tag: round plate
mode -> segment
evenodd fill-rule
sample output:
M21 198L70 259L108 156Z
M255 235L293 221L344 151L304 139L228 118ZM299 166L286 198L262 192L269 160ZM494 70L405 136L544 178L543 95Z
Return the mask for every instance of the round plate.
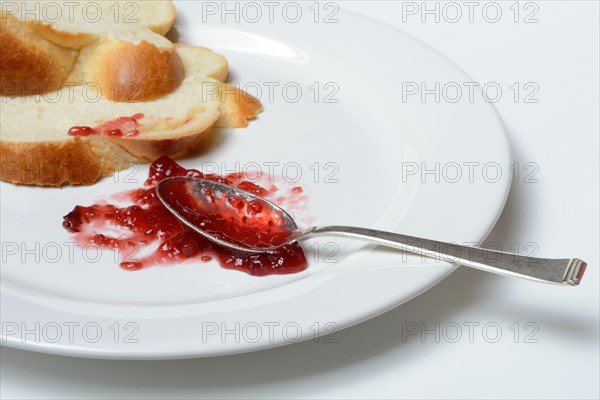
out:
M414 38L360 15L332 8L317 15L309 3L296 14L280 10L256 20L242 12L239 23L234 16L190 1L178 4L178 19L172 36L180 42L206 46L227 56L231 67L231 81L263 100L265 112L246 129L216 131L213 149L182 161L184 166L224 173L236 170L271 172L284 184L304 186L308 204L290 208L301 224L365 226L462 244L480 242L492 228L503 207L510 185L510 152L500 118L476 87L469 93L469 77L447 59ZM451 273L454 266L442 260L428 260L355 242L331 238L305 243L310 267L296 275L254 277L213 264L183 264L131 272L120 269L113 253L77 248L61 225L62 217L77 204L89 204L112 193L140 186L148 166L137 166L89 187L70 187L60 190L1 184L2 284L2 344L37 351L84 357L136 359L182 358L229 354L277 346L308 339L331 340L336 331L378 315L418 295Z

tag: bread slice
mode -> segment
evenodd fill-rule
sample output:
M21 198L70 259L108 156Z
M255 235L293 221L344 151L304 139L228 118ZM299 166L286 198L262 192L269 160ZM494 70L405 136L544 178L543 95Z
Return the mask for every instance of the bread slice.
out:
M183 68L179 57L172 43L161 35L167 32L175 19L175 11L171 1L127 1L85 1L79 2L57 1L2 2L2 24L0 28L0 95L11 96L23 96L56 90L66 83L95 82L100 86L106 98L115 101L141 101L159 98L175 90L183 79Z
M225 58L205 48L173 44L161 35L168 31L176 17L172 1L145 0L141 1L119 0L107 2L85 1L76 2L34 1L18 3L16 10L3 7L3 16L1 47L0 71L6 71L6 84L16 84L17 90L0 90L0 179L16 183L49 186L60 186L68 184L91 184L100 178L138 162L149 162L162 155L178 156L192 150L213 127L243 127L262 110L261 102L242 91L224 83L228 74L228 64ZM49 19L48 7L59 7L58 18ZM55 86L45 85L49 79ZM129 15L122 14L129 8ZM28 90L23 94L24 84Z
M227 94L227 86L218 80L226 76L227 64L223 57L204 48L175 44L176 53L181 58L185 76L179 86L170 94L150 101L121 103L113 102L103 97L99 86L91 83L65 86L58 90L47 94L18 97L0 97L0 179L16 183L49 186L62 186L68 184L91 184L103 176L107 176L136 162L149 162L162 155L178 156L194 148L221 118L220 126L227 126L226 119L243 126L261 110L259 101L248 96L232 96ZM122 117L133 117L134 124L127 129L140 131L137 136L112 136L104 134L93 134L89 136L68 136L72 127L81 126L99 128Z
M2 11L15 17L29 26L41 36L59 46L74 49L78 49L98 38L108 33L118 31L126 31L134 28L143 29L148 29L160 35L166 34L171 27L176 17L175 8L171 0L89 0L67 1L45 0L29 0L27 1L3 2Z

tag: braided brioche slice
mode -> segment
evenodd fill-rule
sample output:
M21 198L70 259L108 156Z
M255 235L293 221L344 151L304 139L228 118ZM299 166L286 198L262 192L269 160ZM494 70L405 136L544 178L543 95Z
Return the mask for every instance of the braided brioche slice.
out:
M105 98L114 101L151 100L161 97L175 90L182 80L184 74L180 59L172 43L162 36L171 27L175 17L175 11L171 1L85 1L79 2L55 1L2 2L0 34L0 95L13 96L24 96L49 92L57 89L64 84L94 82L100 86Z
M43 95L19 97L0 97L0 179L16 183L49 186L62 186L68 184L92 184L101 177L127 167L134 162L148 162L162 155L176 156L193 149L220 117L235 121L242 127L261 110L260 102L248 96L232 96L228 86L211 77L221 78L228 71L225 58L206 49L192 46L176 45L177 52L182 61L185 77L175 91L153 101L120 103L113 102L101 96L96 86L87 84L62 87L60 90ZM87 136L68 136L71 127L91 127L101 132ZM119 127L124 133L138 131L136 136L110 136L114 127ZM119 123L120 117L126 117L126 123Z

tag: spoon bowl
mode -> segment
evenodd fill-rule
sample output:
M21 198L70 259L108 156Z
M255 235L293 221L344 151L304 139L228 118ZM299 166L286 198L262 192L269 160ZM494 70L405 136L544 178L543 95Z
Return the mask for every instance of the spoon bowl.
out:
M269 253L274 252L283 245L287 245L297 241L302 235L292 217L283 209L276 204L254 193L236 188L232 186L218 182L199 178L183 177L173 177L162 180L157 187L157 196L167 209L184 224L214 243L238 251L253 253ZM251 244L244 235L261 234L251 227L245 230L246 224L241 223L241 219L248 216L240 212L231 204L230 199L235 199L234 204L249 205L260 208L261 212L250 218L257 218L261 214L272 217L277 223L278 231L287 233L285 237L272 245L261 243L261 245ZM220 214L216 214L218 219L230 210L232 215L230 223L239 225L241 231L236 233L236 237L202 226L190 217L190 206L197 209L218 208L219 202L223 205L230 205L224 211L222 206ZM198 202L190 204L182 204L182 197L188 194ZM239 221L232 220L239 217Z

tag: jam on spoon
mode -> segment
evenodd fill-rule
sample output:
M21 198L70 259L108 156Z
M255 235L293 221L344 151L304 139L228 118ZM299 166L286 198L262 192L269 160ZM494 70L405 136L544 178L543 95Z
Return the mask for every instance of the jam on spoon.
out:
M209 239L213 237L246 248L266 249L277 248L285 244L291 240L297 227L291 218L273 208L271 203L259 196L212 181L185 177L175 177L162 180L157 188L157 195L164 205L184 223L192 228L197 228L200 234L207 233ZM225 190L230 188L236 191L234 195Z

